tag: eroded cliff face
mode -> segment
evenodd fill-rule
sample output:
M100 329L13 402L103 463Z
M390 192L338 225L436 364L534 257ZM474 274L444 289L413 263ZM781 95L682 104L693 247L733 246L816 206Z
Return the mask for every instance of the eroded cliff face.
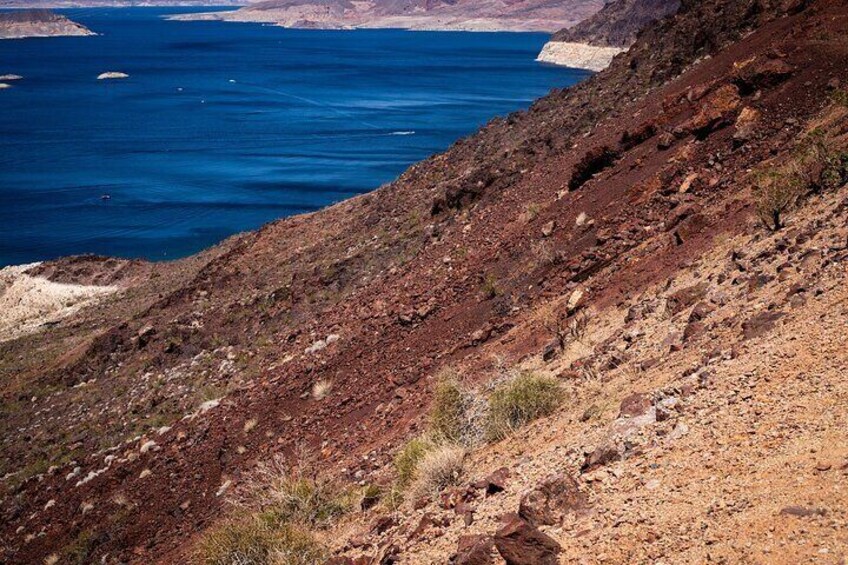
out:
M613 57L633 44L639 32L653 22L675 14L680 7L680 0L614 0L609 2L597 13L573 27L561 30L552 36L551 40L544 48L538 59L543 62L598 71L608 66Z
M96 35L84 26L72 21L66 17L46 10L23 10L11 12L0 13L0 39L18 39L32 37L80 36Z
M504 554L537 557L524 549L543 538L546 560L617 562L768 561L779 550L791 564L844 553L846 431L845 322L848 193L842 175L805 191L785 212L785 228L773 232L762 226L757 178L792 164L809 140L827 140L828 151L848 152L848 5L843 1L700 0L674 18L653 24L603 73L537 101L529 111L496 120L445 152L412 167L391 185L316 213L282 220L179 262L140 265L87 256L46 263L24 274L64 284L109 286L115 292L28 335L0 343L2 385L0 534L6 563L33 563L73 554L90 563L106 558L136 563L184 563L199 535L234 511L227 498L252 484L257 463L305 452L310 464L347 485L376 484L389 491L398 446L427 430L434 382L443 369L454 369L481 398L508 371L533 371L559 380L567 399L554 414L469 454L455 488L406 503L398 512L362 505L344 521L314 533L340 563L444 563L468 553L463 535L475 534L489 563ZM523 494L557 487L580 504L550 519ZM588 320L579 337L559 347L544 315L553 308L570 320L582 312Z
M550 41L544 47L537 59L538 62L589 70L598 72L608 67L613 58L627 49L617 47L607 47L590 45L583 43L578 43L559 41Z

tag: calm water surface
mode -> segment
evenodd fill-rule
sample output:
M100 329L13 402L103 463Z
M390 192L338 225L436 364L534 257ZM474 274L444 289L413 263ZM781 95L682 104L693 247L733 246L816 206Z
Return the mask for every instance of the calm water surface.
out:
M582 71L541 66L533 59L547 38L543 34L406 32L397 30L311 31L219 22L170 22L160 17L177 9L72 9L64 12L102 36L0 41L0 75L13 72L26 78L0 93L0 265L16 264L83 252L166 260L191 254L232 234L283 216L317 209L390 181L409 165L443 149L497 115L523 108L553 87L569 86L587 75ZM125 81L96 81L98 73L121 70L131 76Z

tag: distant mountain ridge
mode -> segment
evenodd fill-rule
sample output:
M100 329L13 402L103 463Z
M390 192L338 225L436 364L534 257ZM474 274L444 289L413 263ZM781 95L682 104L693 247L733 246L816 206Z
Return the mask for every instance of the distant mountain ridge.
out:
M95 7L121 7L178 6L241 6L249 4L251 0L32 0L0 0L0 9L11 8L18 8L29 9Z
M349 0L265 0L236 11L205 14L191 14L174 18L187 20L210 19L232 21L265 23L287 27L330 29L359 28L386 28L491 31L507 30L520 31L555 31L564 27L570 27L597 12L604 5L602 0L377 0L356 2Z

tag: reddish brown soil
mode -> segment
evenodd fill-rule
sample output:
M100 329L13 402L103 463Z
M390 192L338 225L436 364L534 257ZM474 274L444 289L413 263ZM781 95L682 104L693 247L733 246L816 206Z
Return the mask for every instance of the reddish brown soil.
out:
M43 332L0 345L3 472L24 471L3 481L0 529L8 563L31 563L81 547L87 562L108 558L141 563L183 561L189 540L225 512L218 490L229 481L237 484L257 461L304 446L325 471L346 476L380 470L400 441L421 427L433 373L460 361L486 379L498 353L510 364L539 353L549 338L531 319L537 306L581 286L595 306L624 303L645 288L685 270L721 236L749 229L752 210L747 170L791 150L807 122L831 102L831 94L848 79L848 7L845 2L692 1L673 19L650 28L610 69L570 90L550 94L526 112L498 120L445 152L411 168L391 185L317 213L279 221L184 261L152 266L99 259L72 259L40 268L52 280L127 285L125 292ZM745 107L759 111L755 134L740 140L735 122ZM332 395L320 402L309 397L313 383L332 381ZM206 399L221 397L221 405L185 421ZM331 334L340 339L311 354L305 350ZM698 177L684 193L678 189L694 171ZM503 338L510 329L524 325L528 332ZM585 182L573 182L575 170L588 171ZM78 487L76 482L101 469L106 470ZM256 427L246 433L245 421L256 419ZM592 222L578 226L581 213Z

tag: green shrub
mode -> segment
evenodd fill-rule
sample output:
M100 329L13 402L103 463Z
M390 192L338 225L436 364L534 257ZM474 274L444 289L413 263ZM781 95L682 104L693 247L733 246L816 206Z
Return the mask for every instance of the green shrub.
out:
M493 391L489 399L489 411L486 424L486 436L491 441L499 440L515 430L536 419L552 414L563 401L563 392L558 382L554 378L540 376L532 373L523 373L518 377L499 386Z
M309 565L323 561L326 557L326 552L308 532L290 525L275 526L260 517L252 516L240 521L228 521L213 527L202 536L196 552L196 562L203 565Z
M485 278L481 287L481 293L485 299L490 300L495 298L500 295L500 290L498 286L497 280L495 276L489 273Z
M421 438L414 438L405 444L403 448L398 452L394 459L394 466L397 473L397 478L398 486L402 489L409 485L415 478L418 465L427 453L435 449L435 445L431 441Z
M755 193L757 215L763 225L771 231L778 231L784 227L784 214L796 201L803 192L803 183L798 169L795 165L784 170L767 171L758 175Z
M461 443L466 435L466 409L467 403L464 392L453 377L442 377L436 384L433 401L430 412L430 432L436 442Z

